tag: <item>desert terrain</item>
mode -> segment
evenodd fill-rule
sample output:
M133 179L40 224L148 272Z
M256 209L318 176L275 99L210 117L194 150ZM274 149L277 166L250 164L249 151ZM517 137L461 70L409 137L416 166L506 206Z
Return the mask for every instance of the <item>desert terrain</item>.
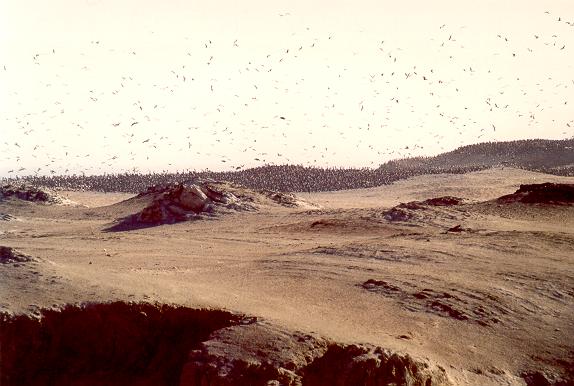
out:
M557 183L574 184L574 177L562 177L511 168L495 168L464 174L421 175L374 188L297 194L296 200L284 206L261 195L248 210L227 209L218 215L153 226L117 226L149 204L149 196L89 191L59 191L70 202L45 204L10 198L0 201L0 244L21 253L21 258L5 259L0 265L1 321L0 380L2 385L28 384L102 385L107 384L248 385L571 385L574 381L574 206L496 201L499 197L513 193L523 184ZM447 196L458 200L436 204L425 200Z

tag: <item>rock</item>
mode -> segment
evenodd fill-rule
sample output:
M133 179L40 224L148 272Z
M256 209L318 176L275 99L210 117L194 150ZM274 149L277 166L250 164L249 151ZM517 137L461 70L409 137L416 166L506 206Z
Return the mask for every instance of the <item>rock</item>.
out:
M422 210L426 209L425 205L423 205L423 203L419 201L413 201L405 203L400 203L400 204L396 206L396 208L400 208L414 210Z
M205 215L213 215L218 206L229 209L236 210L240 210L244 208L236 203L237 199L233 194L219 191L213 187L206 184L168 184L149 187L145 192L140 193L137 197L151 196L152 202L139 212L124 219L119 224L109 229L127 229L133 227L154 225L167 224L194 219L200 218Z
M170 204L166 206L166 209L172 214L177 217L177 216L181 216L183 219L188 214L184 209L178 206L173 204Z
M369 345L343 344L329 341L321 337L295 332L280 331L273 327L260 324L254 324L245 326L235 326L216 331L195 350L191 351L183 368L179 386L280 385L284 386L379 385L383 386L412 385L452 385L443 369L426 361L416 359L406 354L394 353L380 347Z
M4 264L11 263L19 263L33 261L33 258L10 247L0 246L0 263Z
M556 374L550 371L525 371L520 374L524 380L527 386L565 386L572 385L571 379L569 380L564 379L560 374Z
M107 230L125 230L202 218L209 216L215 216L233 211L253 211L258 209L259 205L269 205L269 203L292 207L297 206L304 201L299 200L292 194L267 191L254 191L241 186L226 182L196 179L187 183L181 183L157 185L149 187L133 199L148 199L149 204L139 212L126 217Z
M458 197L450 196L444 196L440 197L427 199L423 201L413 201L399 204L397 207L402 208L414 210L424 210L428 206L452 206L459 205L463 203L463 199Z
M196 218L198 214L213 212L213 202L198 185L188 185L176 184L174 185L169 185L159 188L155 187L149 188L145 194L153 193L155 197L152 202L140 212L133 216L128 220L148 224L156 224L171 223L188 220L192 218Z
M428 199L423 201L424 204L432 206L452 206L459 205L463 203L463 199L458 197L450 196L443 196L441 197Z
M137 221L141 223L154 224L172 223L186 220L187 218L188 212L175 205L171 205L169 201L156 201L142 210L137 216Z
M373 384L390 386L395 385L450 385L446 375L437 368L433 369L428 363L417 361L407 354L403 355L396 353L392 353L384 349L367 345L345 345L333 344L322 356L311 363L304 371L304 384L317 386L340 385L369 385Z
M0 220L3 221L9 221L14 220L17 218L9 214L4 213L0 213Z
M432 198L421 201L412 201L405 203L401 203L387 211L383 214L385 219L392 221L407 221L418 215L415 211L431 209L428 207L439 206L453 206L462 204L464 200L461 198L450 196L441 196L443 197Z
M410 219L412 217L410 213L402 208L398 207L395 207L384 213L384 218L390 221L406 221Z
M206 206L212 202L203 191L199 187L194 185L184 187L182 185L174 194L173 199L177 199L182 207L187 210L190 210L196 213L200 212L205 211Z
M266 190L262 190L261 193L276 203L283 206L290 207L294 207L298 205L297 198L294 194Z
M165 218L162 206L160 204L158 200L142 210L137 216L137 220L140 222L149 223L156 223L160 222Z
M517 202L529 204L569 205L574 204L574 184L544 183L540 184L534 184L520 185L520 187L515 193L503 196L498 198L496 202L505 204Z
M203 193L213 201L218 203L229 204L237 200L237 199L232 193L228 192L218 191L212 186L205 184L200 187Z
M69 202L70 201L54 193L42 188L35 187L31 185L23 183L10 183L0 186L0 200L8 198L15 198L27 201L43 203L56 203L60 204Z
M459 224L460 225L457 225L448 229L447 232L462 232L466 230Z

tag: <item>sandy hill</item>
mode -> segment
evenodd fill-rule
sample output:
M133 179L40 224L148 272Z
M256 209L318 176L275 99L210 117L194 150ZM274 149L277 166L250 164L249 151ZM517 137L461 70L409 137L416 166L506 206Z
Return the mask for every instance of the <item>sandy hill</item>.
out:
M492 142L469 145L461 147L449 152L443 153L433 157L418 157L388 162L379 168L385 170L401 169L420 170L427 168L433 168L446 170L455 166L463 168L480 168L506 165L531 170L543 170L549 172L553 171L562 174L574 171L574 139L562 140L548 140L537 139L533 140L523 140L503 142Z

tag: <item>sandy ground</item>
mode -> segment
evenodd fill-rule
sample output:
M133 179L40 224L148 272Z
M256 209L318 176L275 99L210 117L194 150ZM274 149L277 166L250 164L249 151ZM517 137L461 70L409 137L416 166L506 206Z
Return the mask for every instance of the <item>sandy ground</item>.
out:
M233 213L216 219L202 220L121 232L105 231L115 219L135 212L137 204L120 202L131 195L88 192L63 192L66 197L84 206L47 206L11 200L0 202L0 212L14 215L16 219L0 222L1 245L14 247L38 259L32 263L0 264L0 312L32 313L41 308L85 301L142 300L221 308L257 316L280 328L319 334L344 343L368 343L426 358L444 367L455 385L525 384L519 374L527 369L563 369L574 364L574 207L527 206L523 204L499 205L489 200L515 191L521 183L574 182L574 178L559 177L506 168L459 175L423 176L372 189L306 194L300 197L321 205L321 209L269 207L256 212ZM400 202L436 197L451 194L468 200L460 207L434 208L407 222L388 222L381 213ZM452 233L445 230L459 224L468 231Z

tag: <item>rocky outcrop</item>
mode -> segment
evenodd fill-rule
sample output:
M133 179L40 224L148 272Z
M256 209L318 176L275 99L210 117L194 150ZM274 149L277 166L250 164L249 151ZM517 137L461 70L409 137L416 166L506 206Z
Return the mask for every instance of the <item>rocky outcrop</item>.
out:
M463 203L464 199L462 198L451 196L444 196L440 197L424 200L422 203L426 205L433 206L450 206L459 205Z
M407 354L392 353L379 347L367 345L348 345L332 344L323 355L312 362L308 367L304 369L303 384L317 386L340 385L379 385L383 386L400 385L418 386L435 385L446 385L450 384L443 369L439 367L431 367L428 363L416 360Z
M167 188L153 199L152 203L143 209L140 213L136 214L135 221L145 223L171 223L192 218L202 213L212 213L214 202L203 192L199 186L195 185L186 186L181 184L177 184Z
M425 361L417 360L406 354L393 353L382 348L370 345L342 344L331 342L317 336L300 333L286 333L258 323L246 326L236 326L217 331L196 350L192 351L183 369L179 386L221 386L242 385L265 386L271 385L282 386L306 385L311 386L326 386L409 385L416 386L439 385L451 385L444 370Z
M412 201L405 203L400 204L395 208L401 208L415 210L423 210L430 206L453 206L462 204L464 200L460 198L452 196L444 196L440 197L427 199L423 201Z
M412 201L405 203L401 203L398 205L383 213L384 218L389 221L407 221L414 217L415 215L413 211L426 210L430 207L442 207L462 205L464 199L452 196L443 196L441 197L427 199L423 201Z
M388 279L383 280L370 279L359 285L365 290L385 297L393 299L405 309L409 311L429 313L442 317L473 323L483 326L487 326L504 322L508 313L509 306L503 303L503 299L493 297L485 294L462 290L451 290L427 288L415 282L397 281Z
M0 246L0 264L15 263L19 263L33 261L34 259L30 256L16 250L10 247Z
M249 211L256 209L251 203L241 199L229 191L223 190L212 184L206 183L196 184L172 184L150 187L136 197L150 197L151 203L139 212L124 219L118 226L143 225L153 225L166 224L212 216L219 212L239 210Z
M468 232L472 232L473 230L469 228L466 228L459 224L457 225L456 225L447 229L446 232L447 233L455 233Z
M527 386L570 386L574 384L574 369L571 369L570 376L566 375L564 378L562 374L558 374L550 371L540 371L536 370L532 371L525 371L521 373L521 376L524 380Z
M289 193L280 192L269 190L259 190L258 192L260 193L274 202L282 206L289 207L296 207L300 205L300 201L295 194Z
M520 187L515 193L503 196L497 199L497 202L505 204L518 202L522 203L531 204L569 205L574 204L574 184L543 183L541 184L530 184L520 185Z
M386 220L394 222L399 221L407 221L412 218L412 214L407 210L405 208L395 207L394 207L389 210L385 212L384 212L383 216Z
M69 202L70 201L46 189L40 188L24 183L11 183L0 186L0 200L11 198L40 203L51 204L60 204Z
M208 180L195 180L191 182L151 186L145 191L137 195L135 199L149 199L150 203L142 210L121 220L121 222L108 229L111 230L123 230L146 226L175 223L182 221L212 217L225 213L240 211L254 211L266 205L290 207L296 207L302 205L312 205L298 199L294 194L270 191L254 191L232 183Z

